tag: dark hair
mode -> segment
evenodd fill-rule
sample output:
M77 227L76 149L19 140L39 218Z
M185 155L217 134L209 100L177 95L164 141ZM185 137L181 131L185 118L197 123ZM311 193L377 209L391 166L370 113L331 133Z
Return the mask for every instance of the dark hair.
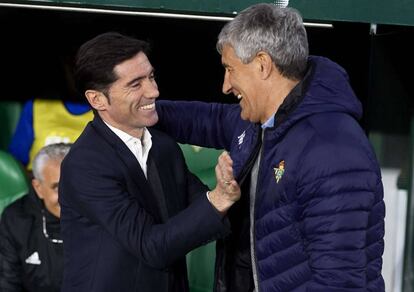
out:
M148 55L149 51L149 43L115 32L108 32L99 35L84 43L78 50L75 63L75 78L77 90L83 95L86 90L92 89L101 91L108 96L108 89L112 83L116 81L118 77L114 72L114 68L119 64L127 60L132 58L139 53L142 52Z

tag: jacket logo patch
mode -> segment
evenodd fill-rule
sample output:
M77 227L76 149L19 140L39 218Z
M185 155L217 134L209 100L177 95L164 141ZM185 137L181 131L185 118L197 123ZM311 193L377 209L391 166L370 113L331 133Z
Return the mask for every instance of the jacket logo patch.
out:
M28 257L25 261L27 264L40 265L41 263L38 252L36 250L33 254Z
M277 182L278 184L281 179L285 171L285 163L283 159L281 162L280 160L278 167L276 168L274 168L274 172L276 181L276 184Z
M243 142L245 135L246 134L244 130L243 133L237 137L238 139L238 145L240 146Z

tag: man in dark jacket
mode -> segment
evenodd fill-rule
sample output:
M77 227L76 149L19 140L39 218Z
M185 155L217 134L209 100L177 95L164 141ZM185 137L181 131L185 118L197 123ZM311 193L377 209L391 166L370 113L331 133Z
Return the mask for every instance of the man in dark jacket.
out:
M230 156L226 153L219 157L216 173L218 181L216 188L206 195L206 188L188 170L178 144L168 136L158 131L149 129L158 119L155 107L155 100L159 94L153 68L147 56L147 44L142 41L115 33L106 33L96 37L82 45L78 53L76 64L76 79L79 90L83 92L96 113L93 121L89 123L74 145L62 164L62 177L59 188L59 199L62 209L61 223L64 246L64 274L62 291L91 292L119 291L132 292L184 292L188 290L185 256L192 249L227 234L230 229L222 216L240 196L240 190L233 177Z
M237 96L240 105L209 104L198 102L158 102L157 107L161 126L181 142L229 150L233 161L234 174L242 189L242 198L229 212L233 233L218 245L216 272L216 291L235 292L253 291L260 292L307 292L384 291L384 283L381 274L385 211L380 170L372 149L364 132L357 122L362 113L361 105L350 86L346 72L340 66L325 58L309 57L306 33L301 17L295 10L268 4L257 4L246 9L225 25L218 38L217 47L222 56L222 62L225 69L223 92Z
M57 292L61 289L63 266L63 249L59 226L60 208L58 202L58 186L60 174L60 166L64 156L69 152L70 144L52 144L42 148L35 157L33 161L33 174L32 187L29 194L19 199L7 207L2 214L0 225L0 291L7 292L23 291L38 292Z

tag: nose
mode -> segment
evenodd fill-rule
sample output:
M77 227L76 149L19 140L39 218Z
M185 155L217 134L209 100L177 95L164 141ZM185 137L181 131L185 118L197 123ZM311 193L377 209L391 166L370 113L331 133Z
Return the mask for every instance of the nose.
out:
M230 82L229 79L229 74L227 70L225 70L224 78L223 82L222 91L224 94L228 94L232 92L231 91L232 87Z
M155 80L148 79L145 83L145 97L148 98L156 98L160 95L159 94L158 86Z

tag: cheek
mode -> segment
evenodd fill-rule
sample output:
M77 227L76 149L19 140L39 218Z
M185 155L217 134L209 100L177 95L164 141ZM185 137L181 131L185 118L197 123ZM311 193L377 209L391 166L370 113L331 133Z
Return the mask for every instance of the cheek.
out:
M44 200L49 202L51 204L57 204L58 202L58 193L54 191L50 191L47 195L48 196L44 198Z
M236 87L241 84L239 84L237 75L233 74L229 74L228 82L229 80L229 83L233 86L231 87Z

